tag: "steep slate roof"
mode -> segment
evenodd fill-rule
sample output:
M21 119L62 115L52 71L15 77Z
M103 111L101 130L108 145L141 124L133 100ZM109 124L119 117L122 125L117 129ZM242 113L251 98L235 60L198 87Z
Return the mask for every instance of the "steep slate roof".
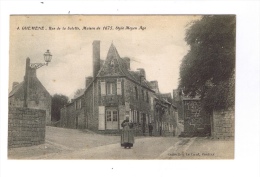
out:
M155 95L156 97L155 98L161 102L171 105L176 108L177 108L175 104L172 103L171 93L156 93Z
M104 69L106 64L113 59L117 61L119 66L120 74L121 72L122 76L126 76L127 78L136 82L140 84L140 82L142 86L147 88L151 90L153 90L152 89L149 83L146 79L141 79L139 72L140 71L130 71L128 70L126 65L126 61L120 57L116 48L113 43L112 43L109 49L105 63L100 70L97 76L97 77L101 77L101 74L100 74Z
M199 96L191 97L187 97L185 96L181 99L185 101L188 100L193 101L197 101L201 100Z
M14 95L23 85L24 81L22 81L22 82L15 86L9 94L8 98L9 97L10 97Z
M11 92L10 92L8 97L10 97L14 95L16 93L23 87L24 83L24 81L22 81L22 82L15 86ZM43 91L44 91L50 95L51 96L44 86L42 84L36 76L34 79L35 80L38 85L39 83L39 87L42 87Z

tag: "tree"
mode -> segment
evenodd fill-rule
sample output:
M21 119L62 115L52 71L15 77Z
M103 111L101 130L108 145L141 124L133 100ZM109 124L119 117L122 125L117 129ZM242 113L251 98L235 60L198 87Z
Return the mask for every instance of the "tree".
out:
M67 96L60 94L54 94L52 97L52 104L51 109L52 121L59 121L60 119L60 109L65 105L69 103L69 98Z
M78 89L74 94L74 99L82 95L83 93L84 95L85 89Z
M229 84L229 82L234 80L235 64L235 50L236 20L234 15L212 15L210 16L204 16L199 20L192 22L186 32L185 40L190 47L190 49L185 57L183 58L180 69L180 76L179 89L183 89L184 93L189 96L201 95L200 96L205 109L209 111L215 108L226 108L233 105L234 101L228 99L234 95L234 84Z

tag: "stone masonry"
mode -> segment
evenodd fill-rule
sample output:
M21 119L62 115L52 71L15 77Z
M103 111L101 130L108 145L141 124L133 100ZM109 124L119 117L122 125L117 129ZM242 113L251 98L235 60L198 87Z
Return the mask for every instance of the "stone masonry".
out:
M211 131L211 128L209 115L206 114L201 107L201 104L200 99L185 98L184 100L183 98L184 116L184 130L183 135L186 136L209 136Z
M45 138L46 112L45 110L27 108L19 107L9 107L9 111L8 130L8 148L12 148L30 146L42 144L45 142Z
M212 136L215 138L221 139L226 138L233 138L234 136L235 127L234 114L235 113L233 109L231 108L227 110L223 110L213 111L213 125Z

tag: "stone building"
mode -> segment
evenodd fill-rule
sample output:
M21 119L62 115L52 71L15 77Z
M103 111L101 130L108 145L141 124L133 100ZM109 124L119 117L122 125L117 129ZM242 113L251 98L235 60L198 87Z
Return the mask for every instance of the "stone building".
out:
M163 136L171 135L174 136L176 135L178 119L177 107L176 106L172 104L172 101L171 94L161 94L157 93L156 95L155 93L154 106L154 120L155 118L154 125L154 135Z
M73 128L84 128L96 131L110 133L118 133L122 129L121 124L126 117L129 117L130 121L134 123L137 135L144 135L148 134L148 123L155 123L154 104L156 102L155 91L153 88L154 83L146 80L146 74L144 69L140 68L133 72L130 68L130 59L126 57L125 58L121 58L114 44L111 44L107 54L106 60L102 61L100 58L100 41L93 41L93 77L86 77L85 91L84 94L75 99L68 105L61 109L61 116L60 125L64 127Z
M211 133L211 128L210 115L205 112L201 107L201 103L200 98L196 97L194 98L184 97L182 98L183 104L183 108L184 126L184 130L183 135L186 136L209 136Z
M9 107L24 107L36 109L41 109L46 111L46 125L51 124L51 96L49 93L42 84L37 77L36 73L36 69L30 67L30 61L29 57L26 61L26 72L24 77L24 81L20 82L22 83L14 82L13 85L12 90L9 94L8 100L9 102Z
M177 90L173 90L174 99L174 103L179 103L181 100L181 107L183 108L177 107L180 116L181 113L184 121L184 130L180 136L210 136L213 138L219 139L234 138L235 130L235 108L234 104L235 100L235 73L229 78L227 87L225 91L227 92L227 97L222 104L226 104L229 102L230 107L222 108L215 106L211 112L207 112L201 108L201 99L197 96L193 98L184 96L184 94Z

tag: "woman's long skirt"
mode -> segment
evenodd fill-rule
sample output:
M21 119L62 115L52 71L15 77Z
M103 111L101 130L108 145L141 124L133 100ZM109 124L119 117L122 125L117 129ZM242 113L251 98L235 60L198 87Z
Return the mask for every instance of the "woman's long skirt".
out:
M133 147L134 141L134 130L130 129L126 130L123 130L121 136L121 146L127 148L125 147L129 147L129 148Z

